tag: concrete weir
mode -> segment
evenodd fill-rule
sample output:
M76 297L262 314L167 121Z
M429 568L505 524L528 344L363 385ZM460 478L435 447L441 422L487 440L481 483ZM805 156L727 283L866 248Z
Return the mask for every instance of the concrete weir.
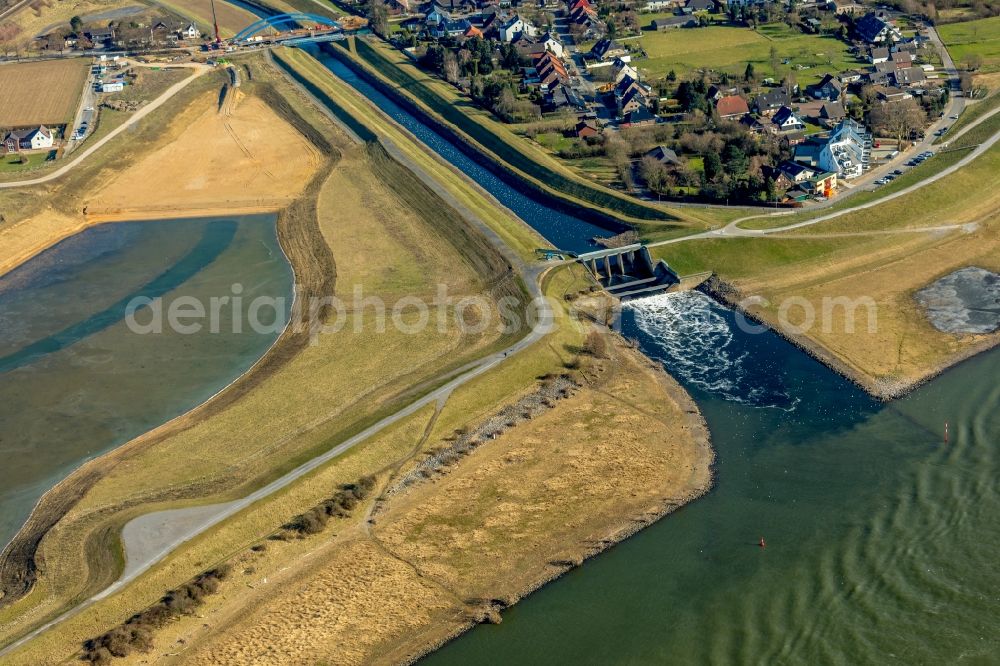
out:
M620 299L624 299L651 295L668 289L681 282L680 276L663 260L654 263L646 246L639 243L615 248L611 248L577 255L577 260L588 268L593 275L608 292Z

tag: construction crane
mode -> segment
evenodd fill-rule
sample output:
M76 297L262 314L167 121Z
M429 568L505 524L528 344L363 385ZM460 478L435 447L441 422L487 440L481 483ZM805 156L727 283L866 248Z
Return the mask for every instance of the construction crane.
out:
M220 47L222 42L220 34L218 21L217 17L215 4L215 0L211 0L211 5L213 22L214 34L214 43L217 48Z

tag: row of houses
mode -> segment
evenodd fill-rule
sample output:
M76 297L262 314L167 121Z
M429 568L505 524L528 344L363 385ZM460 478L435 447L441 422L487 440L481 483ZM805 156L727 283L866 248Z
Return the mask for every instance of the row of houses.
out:
M37 38L45 49L52 50L77 49L87 50L96 49L131 48L145 46L168 46L181 41L190 41L200 39L202 32L192 23L186 23L163 19L149 25L139 24L127 27L117 26L113 23L106 26L91 28L80 33L66 33L60 29Z

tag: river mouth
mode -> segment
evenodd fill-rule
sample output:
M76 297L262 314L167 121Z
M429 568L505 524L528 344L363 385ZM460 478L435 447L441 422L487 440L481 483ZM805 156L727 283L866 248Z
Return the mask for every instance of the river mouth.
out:
M283 319L290 311L294 277L278 242L275 215L246 216L115 223L93 227L63 241L0 278L0 424L0 544L6 544L25 521L41 495L85 461L98 456L204 402L249 369L278 338L281 323L274 310L261 315L261 327L244 326L251 303L258 297L278 299ZM135 297L168 305L181 299L208 304L212 297L237 296L241 297L238 307L219 307L217 333L205 324L200 331L173 327L165 315L158 330L152 330L152 308L136 310L135 322L147 325L137 328L126 321L126 307Z
M955 367L904 398L888 404L876 400L772 332L741 328L735 314L701 293L663 295L629 302L624 308L621 331L686 386L708 422L717 454L717 485L711 493L574 570L504 612L502 625L482 625L424 658L429 664L674 663L939 663L962 660L990 662L999 654L1000 572L994 564L1000 541L1000 464L996 443L1000 422L1000 349ZM492 181L472 177L559 248L584 250L588 230L562 221L554 228L507 201ZM337 61L319 56L328 68L381 107L385 98ZM427 143L446 141L396 105L389 113ZM434 149L451 161L450 152Z
M1000 613L1000 574L993 563L1000 540L1000 458L996 445L1000 422L1000 351L989 352L951 370L903 399L887 404L875 400L771 332L747 333L733 314L701 293L663 295L627 303L622 316L623 334L634 338L691 392L708 423L717 453L717 484L712 492L505 611L502 625L478 627L425 659L430 664L487 663L882 663L888 655L900 663L946 663L968 656L988 661L1000 651L995 629Z

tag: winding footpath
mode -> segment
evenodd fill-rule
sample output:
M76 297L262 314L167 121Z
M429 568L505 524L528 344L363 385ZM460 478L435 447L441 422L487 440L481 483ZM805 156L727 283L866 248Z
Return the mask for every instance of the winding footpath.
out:
M117 137L131 128L148 115L163 105L197 78L214 69L210 66L197 63L175 63L167 67L180 67L194 70L190 76L183 80L176 83L169 88L159 97L137 111L125 122L85 149L70 162L49 174L34 179L13 181L0 183L0 189L8 189L33 186L48 183L65 175L74 169L82 162ZM152 66L165 67L162 65L149 65L138 63L134 65L148 67Z

